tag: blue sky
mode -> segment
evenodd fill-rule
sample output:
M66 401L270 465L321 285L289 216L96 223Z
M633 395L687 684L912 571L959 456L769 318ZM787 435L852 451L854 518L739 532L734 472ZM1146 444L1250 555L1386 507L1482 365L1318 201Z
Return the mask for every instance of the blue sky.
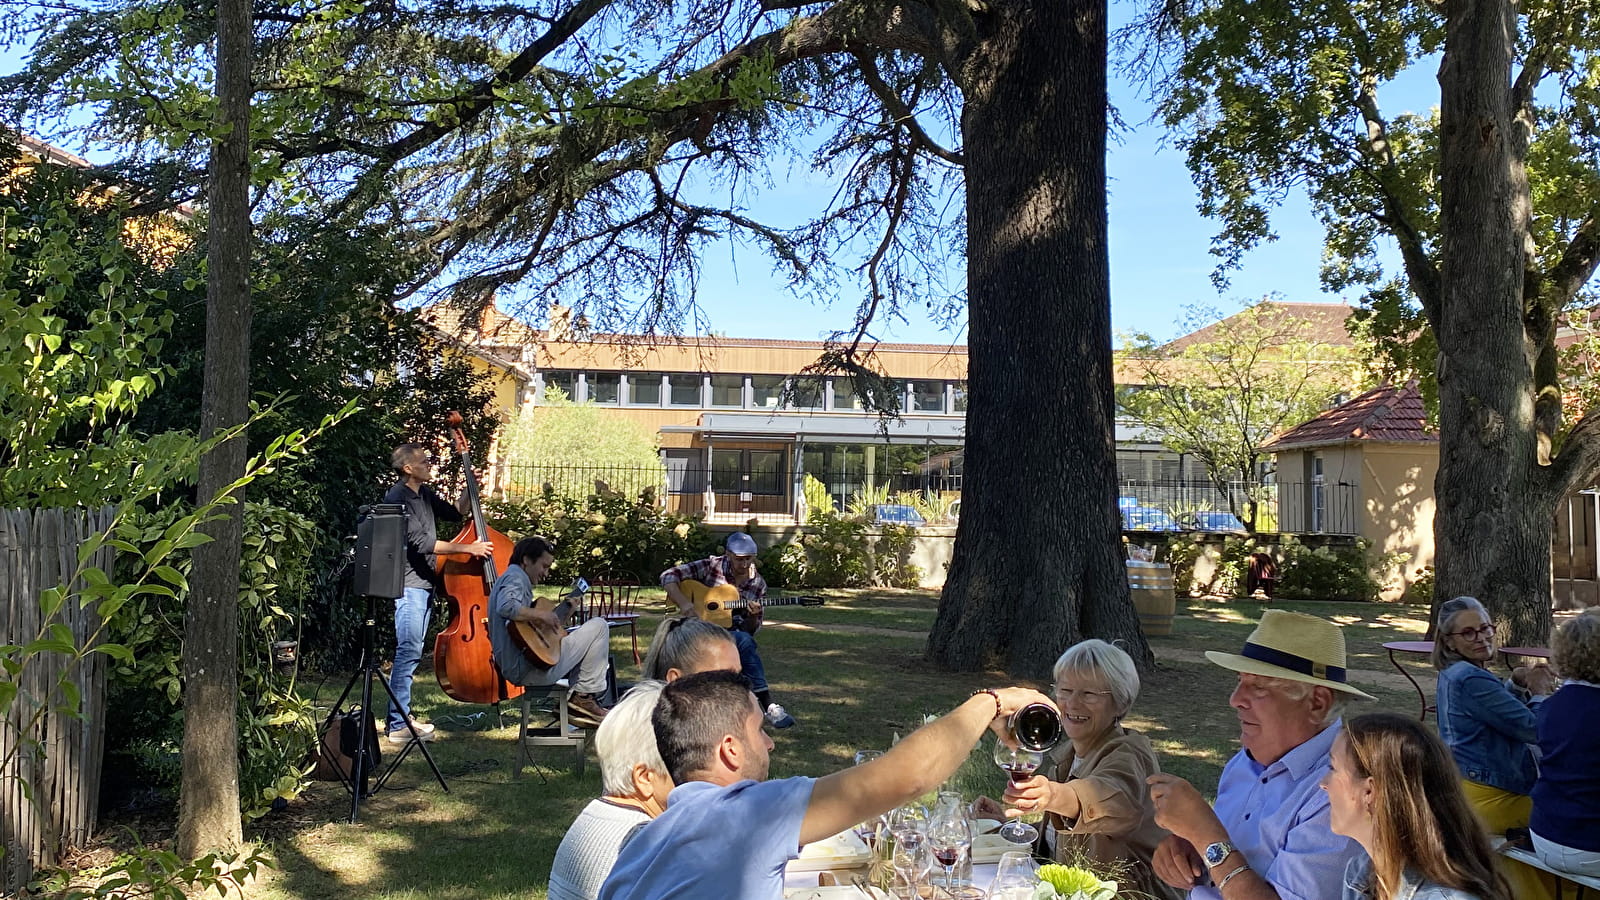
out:
M1292 197L1272 218L1278 239L1248 253L1223 294L1209 280L1217 260L1208 251L1216 226L1196 212L1196 192L1180 151L1160 124L1150 121L1151 108L1124 76L1113 71L1110 97L1128 128L1112 137L1108 161L1112 305L1114 330L1145 330L1160 339L1177 336L1176 322L1186 305L1200 303L1231 312L1244 303L1273 293L1288 301L1356 300L1323 293L1317 278L1321 252L1321 231L1302 196ZM850 297L820 308L793 296L773 273L770 261L759 252L724 242L706 251L699 298L712 330L732 336L817 339L852 325L854 299ZM749 208L756 217L772 221L792 220L797 214L788 206L807 193L817 176L796 165L794 182L754 199ZM881 340L926 343L962 342L965 337L913 312L906 322L881 323L874 331ZM1422 104L1433 102L1433 66L1425 64L1405 74L1407 98ZM16 53L0 51L0 73L17 67ZM1113 17L1126 14L1127 4L1112 4ZM957 257L950 264L957 273L962 261ZM84 153L86 148L68 146L69 151Z

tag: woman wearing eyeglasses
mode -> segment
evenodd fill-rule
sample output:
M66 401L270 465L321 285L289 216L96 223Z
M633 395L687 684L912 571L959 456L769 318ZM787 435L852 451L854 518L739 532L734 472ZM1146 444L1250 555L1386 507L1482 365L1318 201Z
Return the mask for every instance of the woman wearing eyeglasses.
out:
M1003 800L1014 813L1045 812L1041 852L1059 861L1071 861L1076 853L1104 862L1124 861L1132 866L1133 887L1158 900L1176 900L1180 893L1154 876L1150 859L1167 832L1156 825L1145 779L1161 771L1150 742L1145 736L1120 724L1139 693L1140 683L1134 663L1126 652L1104 641L1089 639L1073 645L1056 661L1054 694L1066 738L1048 754L1038 776L1007 788Z
M1537 738L1535 717L1530 705L1548 695L1551 681L1547 668L1519 670L1511 681L1503 681L1487 669L1496 652L1495 628L1484 606L1473 597L1457 597L1442 604L1438 612L1432 661L1439 672L1436 695L1439 732L1458 766L1467 800L1489 832L1502 835L1507 829L1528 826L1532 805L1530 793L1538 775L1532 744ZM1534 900L1551 895L1533 870L1512 865L1505 871L1519 900Z

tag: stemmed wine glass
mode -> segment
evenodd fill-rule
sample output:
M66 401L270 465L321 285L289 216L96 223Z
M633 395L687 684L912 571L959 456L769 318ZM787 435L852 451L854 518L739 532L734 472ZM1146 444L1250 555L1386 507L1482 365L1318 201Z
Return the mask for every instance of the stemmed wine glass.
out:
M927 826L927 840L935 861L944 868L944 887L951 897L965 896L955 885L955 867L970 847L972 840L971 826L959 803L943 804Z
M1019 785L1030 779L1043 762L1043 753L1018 747L1012 747L997 739L993 755L995 762L1006 772L1012 784ZM1021 845L1030 844L1037 839L1038 833L1035 827L1014 818L997 832L1008 842Z
M1029 900L1039 880L1037 863L1033 859L1031 853L1024 851L1010 851L1002 854L990 892L990 900Z
M854 829L869 849L873 847L876 839L878 823L887 817L883 816L876 820L871 820L858 824ZM853 762L858 766L883 756L885 751L869 749L865 749L856 751Z
M926 826L926 810L917 804L909 804L891 812L890 829L893 840L892 866L905 880L908 886L908 897L917 897L917 884L931 870L932 860L928 846Z

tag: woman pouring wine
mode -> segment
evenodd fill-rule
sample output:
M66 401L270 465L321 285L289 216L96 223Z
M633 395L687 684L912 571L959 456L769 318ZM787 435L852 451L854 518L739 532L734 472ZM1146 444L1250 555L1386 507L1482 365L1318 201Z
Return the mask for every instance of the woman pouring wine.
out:
M1140 678L1129 654L1101 640L1086 640L1072 646L1056 661L1054 694L1065 738L1044 756L1041 773L1026 777L1015 767L1007 767L1012 779L1004 795L1007 817L1043 811L1046 820L1038 849L1041 854L1067 863L1081 857L1109 864L1128 864L1136 889L1161 900L1177 900L1179 893L1156 878L1151 867L1152 852L1168 833L1155 825L1146 787L1146 777L1161 771L1148 738L1119 724L1138 695Z

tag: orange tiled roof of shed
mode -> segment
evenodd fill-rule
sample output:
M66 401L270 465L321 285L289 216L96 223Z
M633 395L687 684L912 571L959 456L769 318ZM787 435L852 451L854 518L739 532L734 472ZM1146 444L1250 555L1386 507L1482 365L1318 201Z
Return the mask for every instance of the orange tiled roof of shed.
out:
M1357 442L1410 443L1437 443L1438 434L1427 426L1425 408L1420 392L1413 383L1402 386L1387 385L1369 391L1323 413L1304 423L1276 436L1265 444L1263 449L1274 451Z

